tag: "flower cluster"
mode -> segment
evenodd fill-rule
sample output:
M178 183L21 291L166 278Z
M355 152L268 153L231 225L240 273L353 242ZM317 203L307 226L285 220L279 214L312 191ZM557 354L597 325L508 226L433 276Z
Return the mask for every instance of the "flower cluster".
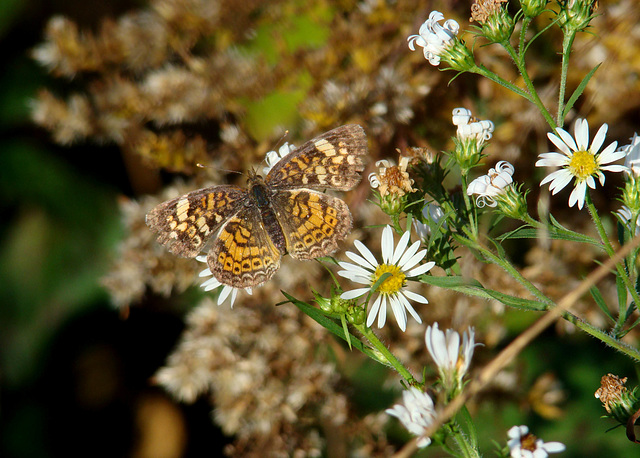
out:
M454 156L456 161L460 166L462 170L469 170L479 162L483 150L486 146L486 142L491 139L495 127L492 121L488 120L479 120L473 117L471 111L465 108L455 108L452 113L452 122L457 128L456 137L454 140L455 145Z
M513 182L512 176L515 170L512 164L506 161L499 161L494 168L490 169L487 174L474 179L468 186L466 191L469 196L477 194L476 205L481 208L485 206L494 207L497 205L495 197L505 192L505 188Z
M425 59L433 66L439 66L441 59L441 55L454 44L459 29L459 25L455 20L451 19L446 20L443 25L440 25L440 21L444 19L444 15L436 10L430 13L428 19L421 25L418 35L412 35L408 37L408 46L412 51L416 50L416 45L422 47Z

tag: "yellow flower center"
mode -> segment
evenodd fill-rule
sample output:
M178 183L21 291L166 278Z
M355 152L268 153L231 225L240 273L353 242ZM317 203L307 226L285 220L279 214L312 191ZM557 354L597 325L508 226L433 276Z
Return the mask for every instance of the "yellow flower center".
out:
M579 180L583 180L594 174L598 169L598 165L595 159L595 156L588 151L578 151L573 154L569 164L569 168L572 175L573 175Z
M398 266L394 265L381 264L377 267L375 272L372 277L372 284L375 284L382 275L386 273L392 274L384 280L378 287L377 289L381 294L390 295L396 294L405 284L406 280L406 276Z

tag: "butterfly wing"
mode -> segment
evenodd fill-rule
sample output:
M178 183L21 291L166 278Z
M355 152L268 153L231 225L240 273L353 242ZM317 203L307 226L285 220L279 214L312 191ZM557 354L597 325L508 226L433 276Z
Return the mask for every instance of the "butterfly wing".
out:
M361 126L352 124L339 127L303 144L276 163L267 176L265 180L268 185L274 188L294 188L301 187L320 190L331 189L346 191L351 189L359 183L364 166L362 156L368 153L366 136Z
M197 190L162 203L151 210L146 216L146 223L158 236L157 240L174 254L185 257L195 257L206 248L207 243L218 231L225 221L238 212L248 197L247 190L236 186L216 186Z
M284 234L288 253L295 259L306 260L328 255L337 250L339 241L343 240L351 230L352 220L348 207L341 199L308 189L296 189L292 190L281 190L272 197L272 205L277 215Z
M251 204L244 206L223 225L207 256L207 263L214 277L223 284L238 288L242 288L258 286L271 278L279 268L282 254L270 238L261 221L260 210L252 201Z

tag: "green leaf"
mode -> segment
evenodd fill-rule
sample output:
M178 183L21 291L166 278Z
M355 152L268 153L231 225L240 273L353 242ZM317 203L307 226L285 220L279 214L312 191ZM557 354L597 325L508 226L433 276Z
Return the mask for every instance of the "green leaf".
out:
M583 79L579 85L573 93L567 102L563 110L562 119L564 119L569 111L573 106L584 90L592 76L597 70L600 67L601 63L593 68Z
M461 276L440 276L424 275L420 277L420 281L426 284L448 289L455 289L471 287L476 288L483 288L481 283L474 279L465 278Z
M488 300L494 299L508 306L529 311L542 311L547 308L540 301L521 298L502 293L489 289L484 288L481 283L474 279L470 279L457 276L436 277L425 275L419 278L423 283L448 289L470 295L483 298Z
M562 240L590 244L600 248L602 248L602 244L596 240L586 235L574 232L564 228L558 223L557 228L553 222L554 226L549 226L548 229L550 238L558 240ZM509 239L537 239L539 236L539 230L531 227L524 226L504 234L497 239L503 241Z
M301 301L290 295L284 291L281 291L284 296L304 313L333 334L348 342L352 347L357 349L373 359L378 361L378 357L376 356L371 348L363 344L359 338L350 333L335 321L326 315L319 309L305 302Z
M611 314L607 306L606 302L598 289L595 285L590 288L591 295L596 303L607 317L613 322L615 323L615 319Z

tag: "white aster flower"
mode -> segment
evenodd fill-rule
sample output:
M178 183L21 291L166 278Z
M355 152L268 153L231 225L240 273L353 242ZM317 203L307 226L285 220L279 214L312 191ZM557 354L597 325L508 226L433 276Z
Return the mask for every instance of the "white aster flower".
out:
M438 22L444 19L443 14L437 11L432 11L429 16L428 20L425 21L420 28L418 35L412 35L408 37L408 46L412 51L416 50L415 46L417 45L423 48L424 57L434 66L438 66L440 62L440 57L443 51L453 43L459 29L459 24L454 20L450 19L446 21L441 26Z
M623 205L620 209L616 212L619 217L621 222L634 234L636 235L640 234L640 215L636 215L635 218L632 212L628 207ZM632 219L636 219L633 222Z
M277 163L283 158L295 149L295 145L286 142L276 151L270 151L266 153L265 159L267 166L263 167L263 175L267 175L272 168Z
M523 425L519 426L513 426L508 432L509 439L508 444L511 458L546 458L549 454L562 452L566 449L565 445L559 442L545 442L530 433L527 426Z
M453 393L462 387L461 383L468 370L474 351L475 343L474 339L475 333L474 328L471 327L463 333L462 342L459 333L449 328L444 332L438 329L437 321L433 326L428 327L425 334L425 341L427 349L438 368L442 383L449 393Z
M619 150L625 152L625 160L624 165L629 169L628 172L632 174L635 178L640 176L640 137L635 132L634 135L630 140L632 142L628 145L622 146Z
M414 386L403 392L403 404L397 404L384 412L399 419L408 431L418 437L417 446L421 448L428 446L431 442L431 438L423 436L426 431L436 418L436 414L433 401L428 394L421 391Z
M407 289L407 278L422 275L431 269L436 264L430 261L420 265L428 250L418 251L420 247L420 241L415 242L407 248L411 232L405 231L394 250L394 242L393 231L390 226L386 226L382 232L381 245L383 262L379 263L369 249L357 239L354 243L361 255L347 250L346 254L355 264L347 262L338 262L344 270L338 272L339 275L354 282L368 286L341 293L341 299L353 299L364 295L370 292L372 286L386 273L392 274L379 285L374 293L378 293L369 311L366 324L369 328L378 316L377 327L382 328L386 322L387 302L390 304L397 322L402 331L406 331L407 317L407 310L418 323L422 322L419 316L411 305L409 300L424 304L429 303L426 298Z
M503 192L505 188L513 182L512 176L515 169L508 161L499 161L494 168L490 169L487 174L474 179L467 187L467 195L477 194L476 205L481 208L485 206L496 207L497 203L494 197Z
M556 129L557 135L553 133L548 133L548 138L562 153L550 152L540 154L535 166L562 167L544 178L540 185L551 183L549 188L554 196L575 178L575 186L569 198L570 208L578 202L578 208L582 209L585 201L587 186L594 190L596 186L594 177L598 178L601 185L605 184L605 176L602 171L619 172L628 170L624 165L607 165L624 157L626 153L622 151L616 151L617 142L613 142L602 151L598 153L604 142L608 127L606 123L601 126L589 148L589 127L586 119L577 119L574 128L575 139L566 131L560 128Z
M222 284L214 277L213 277L201 283L201 287L206 291L210 291L223 285L223 287L218 296L217 301L217 305L221 305L230 295L231 299L230 307L233 308L239 289L231 286ZM199 273L199 277L213 276L211 271L208 267ZM207 264L207 256L196 256L196 260ZM249 294L252 295L252 288L248 287L243 289Z
M444 212L439 204L431 202L425 205L422 210L422 215L427 224L417 219L413 219L413 226L419 238L426 239L431 233L431 227L430 223L437 226L439 222L444 216ZM447 227L446 222L443 222L443 227Z

